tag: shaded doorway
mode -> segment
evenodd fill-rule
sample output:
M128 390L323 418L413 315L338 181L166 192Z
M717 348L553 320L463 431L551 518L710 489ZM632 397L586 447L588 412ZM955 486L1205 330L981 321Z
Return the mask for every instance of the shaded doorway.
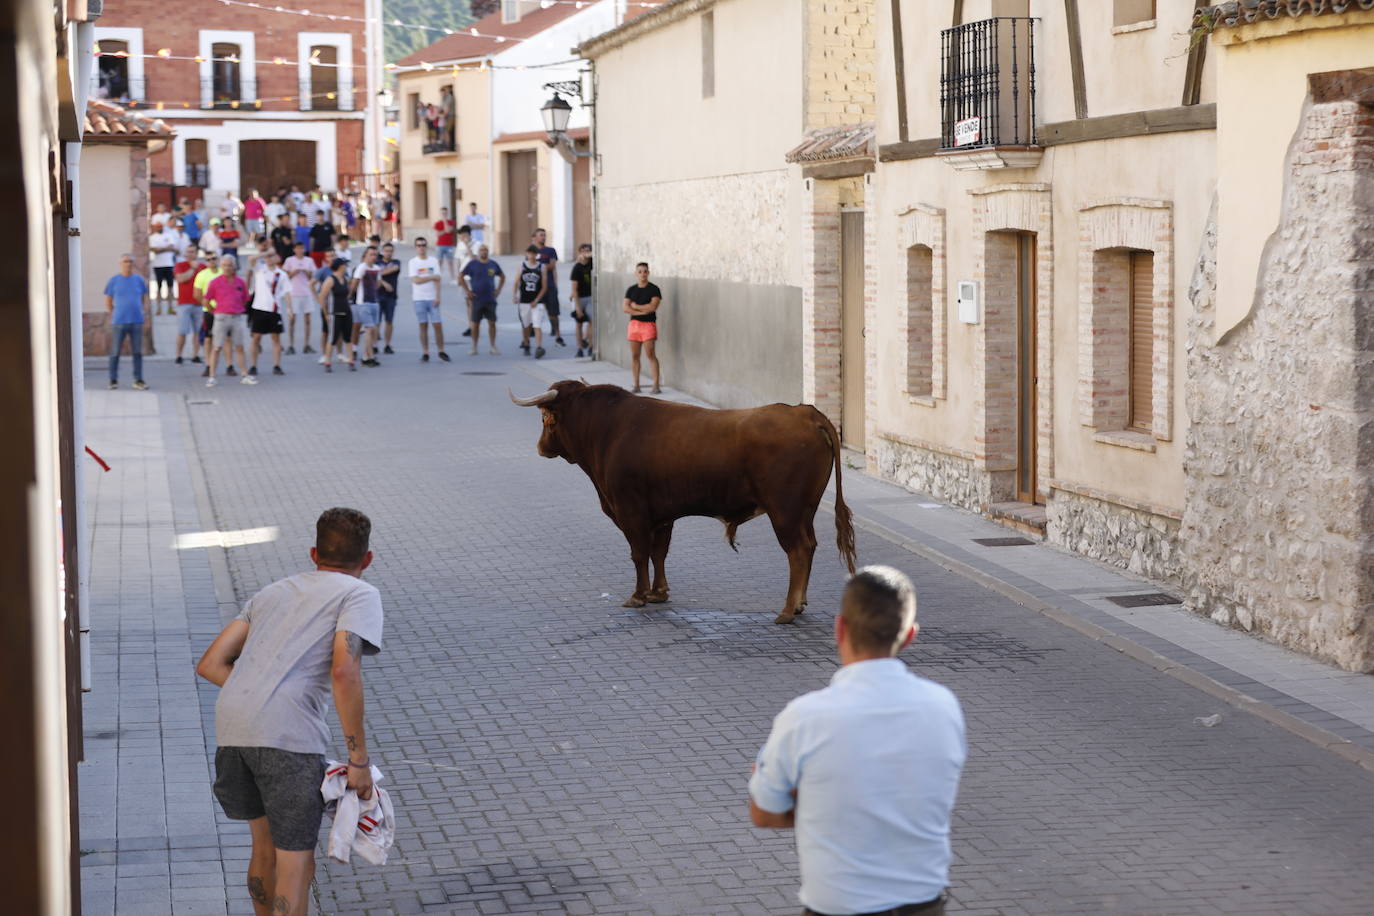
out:
M864 291L864 212L860 210L842 210L841 215L841 349L840 368L842 397L840 434L845 446L861 451L865 450L866 377Z

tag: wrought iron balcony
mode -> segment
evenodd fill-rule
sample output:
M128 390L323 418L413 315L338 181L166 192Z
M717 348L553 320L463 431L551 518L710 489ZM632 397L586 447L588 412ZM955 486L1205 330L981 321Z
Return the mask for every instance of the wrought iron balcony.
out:
M1044 151L1037 145L1036 122L1035 19L1024 17L999 17L966 24L942 31L941 109L942 113L941 156L957 169L1027 168L1037 165Z
M236 80L213 79L201 80L201 108L210 109L225 109L254 110L257 99L256 80L240 78Z
M90 85L90 94L91 98L104 99L122 105L132 101L142 101L146 99L145 78L131 78L118 73L103 73L97 72L92 74Z

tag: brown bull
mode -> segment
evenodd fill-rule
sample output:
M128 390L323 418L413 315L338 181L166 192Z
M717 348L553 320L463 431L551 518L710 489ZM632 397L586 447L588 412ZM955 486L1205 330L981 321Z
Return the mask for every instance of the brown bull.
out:
M689 516L715 517L725 524L726 539L734 549L737 526L766 513L789 561L790 577L786 605L774 622L787 623L804 610L816 539L813 520L833 463L836 486L835 515L839 551L852 574L855 567L855 542L850 513L842 498L839 438L831 422L813 406L775 404L751 409L714 410L636 396L617 386L560 380L539 396L512 400L521 406L540 406L544 420L538 453L546 458L562 458L581 467L595 485L603 510L627 538L636 570L636 587L625 607L668 601L668 585L664 568L675 520ZM647 569L650 559L655 569L651 586Z

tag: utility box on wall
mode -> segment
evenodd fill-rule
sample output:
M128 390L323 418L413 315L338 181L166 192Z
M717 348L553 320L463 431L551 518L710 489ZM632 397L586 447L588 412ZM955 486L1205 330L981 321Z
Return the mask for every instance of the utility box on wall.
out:
M970 324L977 324L980 320L978 297L978 287L976 281L964 280L957 283L957 311L959 320L963 323Z

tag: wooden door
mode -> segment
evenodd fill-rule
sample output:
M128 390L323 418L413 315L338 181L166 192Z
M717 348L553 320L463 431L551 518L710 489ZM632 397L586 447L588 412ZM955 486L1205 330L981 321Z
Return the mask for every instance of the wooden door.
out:
M865 446L865 418L866 384L864 293L864 212L859 210L849 210L841 212L841 361L842 409L841 440L847 446L863 452Z
M256 188L265 193L280 186L297 185L303 189L315 186L318 182L316 170L316 141L280 140L246 140L239 143L240 176L240 196L245 195L250 188ZM327 176L326 180L332 183L335 176Z
M1037 502L1037 400L1038 396L1036 318L1036 236L1032 233L1019 233L1017 240L1016 281L1016 377L1017 383L1016 494L1019 501L1033 504Z
M530 238L537 226L538 192L537 152L533 149L504 153L506 169L506 210L500 234L501 247L505 253L520 253L530 244Z

